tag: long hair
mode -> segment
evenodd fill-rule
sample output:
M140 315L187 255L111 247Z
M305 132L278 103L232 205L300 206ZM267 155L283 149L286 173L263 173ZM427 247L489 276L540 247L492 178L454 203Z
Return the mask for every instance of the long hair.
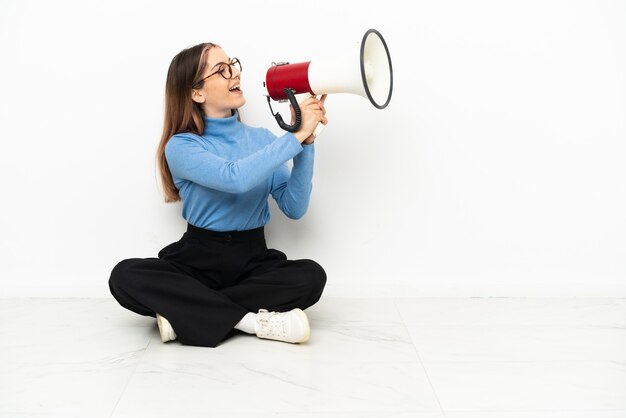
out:
M181 201L179 191L175 185L165 157L165 148L169 140L175 133L190 132L200 135L204 132L203 111L201 105L193 101L191 97L193 88L202 88L202 83L199 81L206 68L208 51L217 45L210 43L202 43L182 51L174 57L168 69L165 93L165 105L163 130L156 156L158 169L164 194L165 202L174 202Z

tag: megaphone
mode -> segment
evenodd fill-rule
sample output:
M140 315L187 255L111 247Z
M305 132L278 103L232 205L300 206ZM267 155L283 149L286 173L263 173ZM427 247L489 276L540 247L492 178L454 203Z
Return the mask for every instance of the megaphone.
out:
M285 62L273 63L267 71L265 81L263 82L264 94L267 98L270 110L281 128L290 132L295 132L301 127L301 113L295 95L306 93L317 95L336 93L349 93L359 95L369 100L373 106L379 109L384 109L390 103L393 87L393 75L391 57L386 43L380 32L374 29L369 29L362 38L358 50L346 51L337 58L330 61L311 61L291 64ZM270 98L279 102L290 101L297 119L292 126L284 122L280 114L274 112L271 106ZM324 125L318 124L319 129Z

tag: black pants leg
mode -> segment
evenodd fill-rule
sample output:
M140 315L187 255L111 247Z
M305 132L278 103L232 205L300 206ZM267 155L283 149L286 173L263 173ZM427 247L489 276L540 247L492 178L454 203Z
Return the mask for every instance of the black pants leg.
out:
M179 241L164 248L157 258L123 260L113 270L109 281L110 291L122 306L141 315L155 316L157 312L170 321L182 344L215 347L232 332L233 327L248 312L264 308L269 310L286 311L297 307L305 309L319 300L326 281L325 272L318 264L310 260L287 260L285 255L279 251L267 249L262 228L250 231L228 232L216 232L204 230L189 225L188 230Z
M269 250L266 258L253 266L247 277L234 286L223 289L220 291L231 300L244 307L251 312L256 312L260 309L267 309L271 311L285 312L295 308L305 309L316 303L320 298L326 282L326 274L322 267L312 260L288 260L282 252L275 250Z
M179 340L182 344L214 347L231 331L234 326L247 312L244 308L235 304L220 292L207 287L192 276L180 270L166 260L150 258L152 259L130 259L120 262L113 270L109 283L111 293L123 307L143 315L154 316L158 313L168 319L177 334Z

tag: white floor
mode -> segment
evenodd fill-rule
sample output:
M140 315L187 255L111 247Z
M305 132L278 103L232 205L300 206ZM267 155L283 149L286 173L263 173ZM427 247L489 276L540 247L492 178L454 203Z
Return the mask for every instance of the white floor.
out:
M177 342L161 344L154 319L138 316L121 308L113 299L0 299L0 417L239 417L354 418L368 417L531 418L626 418L626 299L340 299L326 298L308 311L312 327L311 340L302 346L257 339L251 336L237 336L214 349L184 346Z

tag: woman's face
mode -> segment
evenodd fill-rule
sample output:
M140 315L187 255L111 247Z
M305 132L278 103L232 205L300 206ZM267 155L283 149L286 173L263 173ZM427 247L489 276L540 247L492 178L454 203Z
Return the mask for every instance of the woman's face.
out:
M207 117L214 118L222 118L232 116L231 109L237 109L241 107L245 104L245 99L242 91L240 88L240 77L241 73L238 65L229 65L233 60L226 54L222 48L215 46L208 51L207 56L207 65L202 78L209 77L204 80L203 88L192 90L192 99L201 104Z

